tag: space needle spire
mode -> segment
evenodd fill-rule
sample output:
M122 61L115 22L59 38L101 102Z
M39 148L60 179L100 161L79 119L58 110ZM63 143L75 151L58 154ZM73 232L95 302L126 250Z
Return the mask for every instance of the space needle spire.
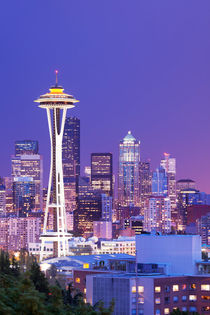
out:
M53 256L56 257L66 256L68 252L68 239L71 238L71 234L67 233L66 214L65 205L63 175L62 158L62 144L64 128L67 110L73 108L78 101L71 95L64 93L64 89L58 85L58 70L55 71L56 77L56 84L50 88L50 92L40 96L35 102L39 103L39 107L46 109L49 129L51 148L51 160L46 206L44 218L43 232L41 236L41 244L40 261L44 260L45 252L45 244L50 241L53 242ZM50 209L53 213L53 231L49 231L47 228ZM52 191L52 199L51 196L51 189Z

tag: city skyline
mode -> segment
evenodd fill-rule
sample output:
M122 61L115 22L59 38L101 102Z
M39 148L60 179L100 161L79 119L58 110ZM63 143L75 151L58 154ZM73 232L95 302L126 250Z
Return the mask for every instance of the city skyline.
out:
M95 152L113 152L114 170L116 175L119 142L129 130L141 141L141 160L151 158L152 168L156 168L163 153L168 152L177 159L177 178L191 178L195 180L199 189L210 193L209 179L210 175L209 159L210 149L208 142L210 127L207 120L210 115L210 65L208 56L210 52L209 25L210 2L204 0L198 11L196 1L178 1L174 4L163 1L147 3L134 2L128 7L125 1L117 1L111 4L101 4L103 10L99 10L97 1L82 5L65 2L61 4L55 2L50 6L38 0L36 4L29 3L15 4L11 10L7 3L3 3L1 20L4 50L0 52L2 61L3 59L1 81L3 92L1 102L0 132L5 135L0 139L0 145L3 149L1 159L0 174L7 177L10 173L10 157L13 153L14 142L19 139L31 139L38 140L40 144L40 152L44 157L44 177L46 186L50 153L47 126L43 116L33 105L33 100L37 95L37 91L44 91L44 87L54 83L54 70L59 69L59 82L82 101L79 110L73 110L72 115L81 119L81 170L90 163L90 153ZM61 51L54 46L54 37L58 42L58 47L68 38L66 49ZM48 47L45 53L38 50L38 45ZM77 13L69 20L70 10ZM45 17L48 12L50 17L47 26ZM19 18L20 10L27 12ZM109 102L102 96L109 94Z

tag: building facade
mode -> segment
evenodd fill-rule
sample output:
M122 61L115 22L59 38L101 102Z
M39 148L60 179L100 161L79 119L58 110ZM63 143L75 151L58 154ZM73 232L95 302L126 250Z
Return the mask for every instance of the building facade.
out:
M139 167L139 172L140 190L140 198L141 214L144 215L145 201L151 196L152 190L152 174L150 168L150 162L140 162Z
M77 188L77 207L74 213L74 231L77 235L85 237L90 237L93 233L93 222L101 220L102 214L102 202L101 191L94 190L90 184L84 179L80 177L78 181Z
M166 234L171 232L171 203L170 198L161 196L153 196L147 201L147 205L145 209L144 218L144 230L150 232L158 232Z
M12 175L13 179L16 177L32 177L35 185L35 210L43 210L43 160L42 156L38 154L34 154L38 149L38 145L37 141L25 141L26 143L25 145L24 141L17 141L15 144L15 152L17 152L17 155L12 156L11 163L12 161Z
M35 184L32 177L15 177L13 183L13 199L14 209L15 213L19 216L27 216L28 213L34 210L35 210L35 199L36 197Z
M91 184L93 188L93 189L100 190L105 194L112 197L113 195L113 171L112 154L110 153L92 153L91 156Z

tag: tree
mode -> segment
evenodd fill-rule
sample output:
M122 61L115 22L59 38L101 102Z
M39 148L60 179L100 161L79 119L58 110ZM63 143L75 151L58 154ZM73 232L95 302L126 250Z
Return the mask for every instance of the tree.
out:
M195 312L181 311L178 309L174 310L169 314L172 315L199 315L199 313Z
M40 267L37 262L33 262L29 270L30 278L32 280L36 290L37 290L42 293L46 293L45 294L48 298L49 292L49 286L48 281L44 274L40 269Z

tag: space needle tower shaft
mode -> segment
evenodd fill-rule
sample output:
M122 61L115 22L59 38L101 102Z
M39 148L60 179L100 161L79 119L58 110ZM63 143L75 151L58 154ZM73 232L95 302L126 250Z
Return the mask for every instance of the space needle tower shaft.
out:
M71 234L67 233L66 215L65 206L64 187L63 178L62 155L62 142L67 109L73 108L78 101L71 95L63 93L64 89L60 86L58 86L57 77L57 70L56 73L56 85L50 88L50 92L40 96L40 98L34 101L39 103L39 107L46 109L49 129L51 148L51 159L47 198L44 219L43 232L41 236L41 245L40 260L42 261L45 255L46 250L45 249L46 242L53 242L53 256L56 257L66 256L68 252L68 240L71 236ZM53 232L47 229L50 210L53 215ZM51 190L52 192L52 199L51 196Z

